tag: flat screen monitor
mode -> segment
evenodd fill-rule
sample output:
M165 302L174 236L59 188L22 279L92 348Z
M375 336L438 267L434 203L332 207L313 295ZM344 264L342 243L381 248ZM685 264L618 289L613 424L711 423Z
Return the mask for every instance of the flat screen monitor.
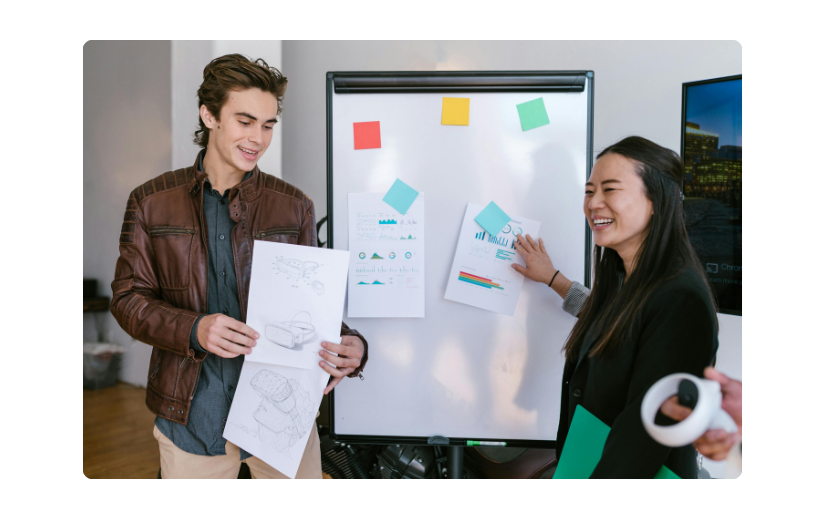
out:
M683 187L686 224L690 240L703 265L715 295L719 312L742 316L742 76L738 75L702 81L683 83L682 110L681 154L685 164L685 177Z

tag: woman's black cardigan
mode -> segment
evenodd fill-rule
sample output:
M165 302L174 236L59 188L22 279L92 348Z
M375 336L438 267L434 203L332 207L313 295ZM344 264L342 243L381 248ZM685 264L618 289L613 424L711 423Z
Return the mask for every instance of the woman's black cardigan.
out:
M696 450L690 445L679 448L671 448L659 444L648 435L641 422L641 402L646 392L655 382L672 373L683 372L702 377L704 368L713 362L718 345L716 318L708 291L699 274L686 268L674 278L667 281L657 288L640 309L630 339L621 344L614 353L603 358L586 355L597 337L587 336L578 355L567 360L564 367L559 427L557 437L557 456L561 457L571 421L577 405L581 405L611 428L602 456L591 477L596 478L652 478L663 464L682 478L697 478ZM656 423L674 423L660 413Z

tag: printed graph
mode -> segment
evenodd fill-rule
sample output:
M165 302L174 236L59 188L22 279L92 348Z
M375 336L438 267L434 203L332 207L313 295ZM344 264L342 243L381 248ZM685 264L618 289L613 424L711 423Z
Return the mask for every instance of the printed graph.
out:
M389 219L385 220L379 220L379 225L393 225L399 223L394 219Z
M478 255L482 255L482 257L485 257L493 251L493 247L482 244L472 243L470 250L471 254Z
M415 273L420 272L420 267L400 266L390 267L374 264L373 265L360 267L356 267L356 274L372 274L395 273Z
M499 259L511 261L513 257L515 254L514 252L503 249L498 249L496 253L496 259Z
M385 259L376 253L374 253L371 258L372 260L376 260Z
M369 286L378 285L384 285L386 284L379 281L375 281L371 283L363 282L356 283L359 285L365 285Z
M507 247L509 243L508 239L504 237L497 237L489 235L484 231L475 234L475 238L483 241L486 239L487 242L496 244L503 247Z
M459 280L460 281L479 286L485 288L492 289L496 289L503 290L502 286L494 282L490 279L470 274L466 272L460 271Z

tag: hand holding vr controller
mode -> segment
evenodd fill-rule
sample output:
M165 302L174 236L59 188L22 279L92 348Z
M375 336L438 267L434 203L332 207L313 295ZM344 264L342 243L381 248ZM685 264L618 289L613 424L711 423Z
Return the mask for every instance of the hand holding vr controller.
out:
M675 447L692 443L697 450L707 458L717 461L725 459L732 447L741 440L742 428L741 407L742 387L741 382L730 378L708 366L705 370L703 379L684 373L674 374L660 380L650 388L642 402L642 419L645 429L655 440L664 445ZM660 426L653 423L658 410L681 423L670 426Z

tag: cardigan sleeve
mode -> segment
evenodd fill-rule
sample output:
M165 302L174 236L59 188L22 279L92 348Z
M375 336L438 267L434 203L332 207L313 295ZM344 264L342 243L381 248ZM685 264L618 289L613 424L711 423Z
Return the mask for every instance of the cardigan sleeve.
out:
M717 331L710 303L696 287L680 285L673 289L661 292L650 300L643 308L639 327L637 348L625 408L616 418L606 441L602 456L591 477L596 478L652 478L665 462L672 449L658 443L650 437L644 428L641 419L641 402L649 388L660 379L670 374L682 372L701 377L705 367L709 365L715 353L715 338Z
M577 317L584 305L591 292L587 287L575 281L574 280L564 299L562 306L563 311L575 317Z

